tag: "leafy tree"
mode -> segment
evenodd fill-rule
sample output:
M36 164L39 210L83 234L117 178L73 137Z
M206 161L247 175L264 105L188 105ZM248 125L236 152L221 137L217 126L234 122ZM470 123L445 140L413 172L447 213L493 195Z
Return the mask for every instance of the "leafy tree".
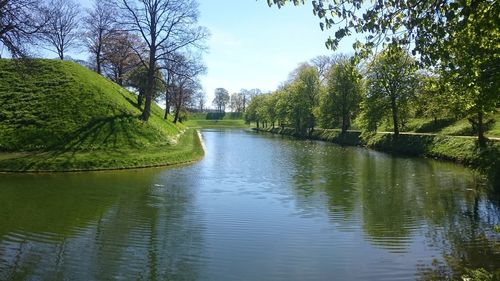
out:
M438 75L431 73L425 73L420 75L416 89L416 96L414 101L414 105L417 114L423 116L431 118L434 120L434 125L437 126L438 119L451 116L452 111L458 114L459 107L457 105L458 101L453 98L453 95L447 83Z
M466 21L453 22L452 29L448 38L441 48L447 54L440 57L442 74L445 79L449 82L455 94L455 99L461 100L472 124L477 132L478 139L480 146L485 146L485 121L487 114L494 112L500 105L500 23L499 19L500 7L496 1L472 1L471 8L468 12Z
M340 125L343 134L350 128L352 119L354 115L359 109L359 105L361 101L363 88L361 75L354 64L348 58L344 58L339 60L329 71L327 75L327 90L321 95L319 108L319 115L322 125L328 127L336 127Z
M78 41L80 37L80 5L73 0L51 0L49 3L50 10L46 9L50 13L48 16L48 23L44 25L41 37L43 42L49 46L48 50L54 52L58 55L59 59L64 60L64 55L69 49L74 48L78 45Z
M382 52L376 56L368 66L367 77L367 96L365 108L369 113L364 116L371 119L369 128L373 130L373 125L380 121L381 113L390 113L393 125L393 131L396 138L398 137L401 124L401 112L406 110L410 98L413 96L416 85L416 64L412 57L399 46L391 45Z
M294 83L295 88L292 91L291 99L297 103L293 109L297 115L294 116L295 122L295 126L297 133L304 135L308 129L310 134L314 129L316 122L313 112L318 103L318 98L320 90L320 83L319 74L315 67L304 65L300 69Z
M226 105L229 103L230 99L230 98L229 94L227 90L223 88L217 88L215 91L215 96L213 101L213 105L216 106L217 109L219 113L221 113L225 112Z
M417 55L421 64L442 69L444 73L443 77L454 87L458 99L464 100L465 110L476 117L470 119L477 129L479 144L484 146L484 117L500 104L499 84L500 78L500 22L498 18L500 6L496 0L446 1L417 1L395 0L380 1L368 4L362 0L348 0L344 1L324 0L326 1L312 1L314 13L321 19L320 25L322 29L336 28L334 36L327 41L327 46L335 49L343 38L349 36L354 32L365 34L365 42L357 41L353 46L361 56L367 56L373 48L383 42L389 42L412 47L412 55ZM306 2L303 0L268 0L268 4L276 4L280 7L289 1L296 5Z
M138 97L137 104L140 108L142 106L144 99L146 90L148 86L147 83L147 69L143 66L139 66L131 71L128 75L126 81L125 85L135 88L138 92ZM161 83L156 83L155 85L154 98L159 97L164 90L164 85ZM155 79L162 80L161 72L157 71L155 75Z

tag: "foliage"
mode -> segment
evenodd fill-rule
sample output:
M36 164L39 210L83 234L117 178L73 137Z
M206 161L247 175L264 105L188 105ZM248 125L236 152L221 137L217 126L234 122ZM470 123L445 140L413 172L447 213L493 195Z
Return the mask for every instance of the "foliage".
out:
M351 121L357 112L358 112L363 90L362 77L354 64L349 60L345 58L340 60L328 71L327 78L327 85L326 89L320 97L319 107L319 111L316 113L319 119L322 128L334 128L341 127L344 134L350 127Z
M394 133L397 137L404 124L404 119L408 117L403 115L409 111L409 102L413 95L417 80L416 73L416 66L412 57L399 47L392 45L384 50L381 54L377 55L368 66L367 75L367 90L364 108L365 110L363 117L369 119L366 123L369 130L374 129L381 120L382 116L390 115L392 118Z

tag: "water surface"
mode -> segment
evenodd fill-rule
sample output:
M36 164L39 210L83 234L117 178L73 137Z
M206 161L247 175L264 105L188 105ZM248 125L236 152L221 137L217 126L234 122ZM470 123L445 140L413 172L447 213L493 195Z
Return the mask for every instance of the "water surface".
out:
M112 172L28 175L0 174L0 280L416 280L438 280L448 276L459 276L465 267L482 267L492 270L500 268L499 235L492 231L493 225L500 223L500 209L498 201L480 192L472 171L458 165L426 159L398 157L360 148L345 148L321 142L300 141L239 130L207 130L202 133L206 147L206 157L195 165L181 167Z

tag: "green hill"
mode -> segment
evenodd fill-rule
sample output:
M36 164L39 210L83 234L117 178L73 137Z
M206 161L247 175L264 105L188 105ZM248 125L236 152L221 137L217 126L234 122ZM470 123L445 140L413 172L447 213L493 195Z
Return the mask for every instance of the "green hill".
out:
M149 122L143 122L138 119L141 111L135 104L136 98L133 94L94 72L75 63L52 60L34 60L24 63L14 60L0 60L0 170L18 171L65 170L124 168L170 164L189 161L200 156L200 149L196 143L197 135L191 132L180 137L185 130L183 126L162 119L162 109L155 105Z

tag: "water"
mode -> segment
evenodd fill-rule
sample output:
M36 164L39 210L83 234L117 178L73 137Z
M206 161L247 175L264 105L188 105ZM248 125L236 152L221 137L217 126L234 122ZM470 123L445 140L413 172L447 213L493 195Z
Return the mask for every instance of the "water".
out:
M448 276L459 277L465 267L494 270L500 267L499 235L492 231L493 225L500 224L500 201L479 191L471 170L454 164L425 159L397 157L360 148L345 148L321 142L298 141L280 137L235 130L207 130L202 133L207 149L205 159L195 164L185 167L90 173L23 175L0 174L0 280L416 280L438 280Z

